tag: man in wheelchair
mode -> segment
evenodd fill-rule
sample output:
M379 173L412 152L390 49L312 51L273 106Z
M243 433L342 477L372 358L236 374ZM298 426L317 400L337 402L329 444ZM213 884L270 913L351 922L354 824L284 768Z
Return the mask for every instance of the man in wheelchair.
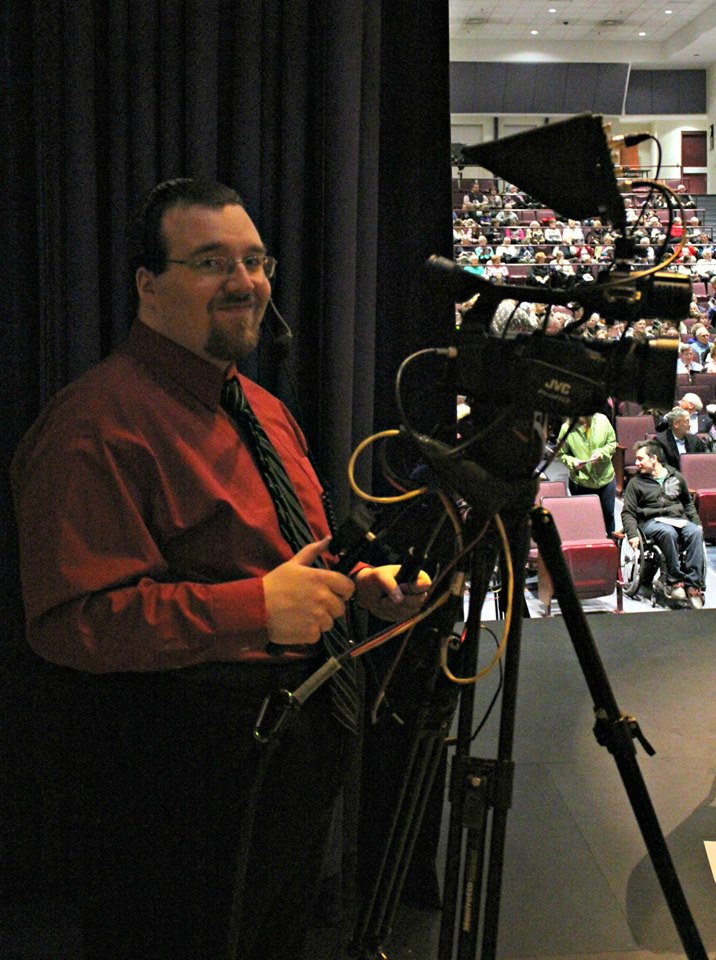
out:
M663 447L658 441L648 440L634 444L637 473L627 485L622 505L622 522L625 536L633 551L640 547L641 537L654 542L663 556L664 565L663 578L664 593L667 600L687 601L696 609L703 608L703 591L705 583L705 555L702 529L697 511L684 477L673 467L665 464Z

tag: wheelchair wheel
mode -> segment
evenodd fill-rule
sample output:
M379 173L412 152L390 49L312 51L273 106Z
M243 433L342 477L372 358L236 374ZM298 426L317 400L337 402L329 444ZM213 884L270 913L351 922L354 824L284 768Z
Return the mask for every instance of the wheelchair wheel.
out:
M639 544L636 548L632 546L626 536L621 540L620 557L621 578L624 594L630 597L636 596L641 586L645 584L647 578L645 542L642 532L638 530Z

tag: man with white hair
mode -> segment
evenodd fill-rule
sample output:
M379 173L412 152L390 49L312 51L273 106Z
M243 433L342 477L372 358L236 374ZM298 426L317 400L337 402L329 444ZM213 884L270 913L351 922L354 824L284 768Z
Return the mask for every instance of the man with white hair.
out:
M675 409L680 409L689 415L689 434L708 434L713 423L711 412L704 412L703 403L698 394L689 392L685 394L678 402ZM667 418L665 414L656 420L655 425L656 432L667 429Z
M680 458L683 453L704 453L709 451L706 445L696 434L690 432L690 416L687 411L678 405L667 413L664 419L666 423L666 428L656 433L656 438L664 449L664 462L678 470L680 466Z
M716 262L714 259L712 250L709 247L701 250L701 256L694 265L692 272L700 278L706 280L710 279L716 272Z
M708 328L705 325L697 323L692 328L689 342L696 357L700 363L705 364L708 360L712 344Z

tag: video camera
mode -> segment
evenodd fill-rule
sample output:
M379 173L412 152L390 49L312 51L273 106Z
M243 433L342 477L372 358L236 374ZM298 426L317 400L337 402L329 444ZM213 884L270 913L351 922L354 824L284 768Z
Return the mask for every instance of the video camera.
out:
M633 270L634 241L628 234L625 206L616 179L612 155L602 117L584 113L571 119L476 146L455 145L452 152L462 165L479 163L565 216L582 219L597 215L609 220L617 233L614 264L594 283L569 291L493 283L445 258L433 256L426 263L428 281L460 302L476 298L459 331L458 343L452 350L455 391L496 404L512 403L519 396L534 409L566 416L592 413L602 408L609 396L654 407L671 407L674 398L677 340L589 342L563 335L549 336L539 333L507 340L489 335L488 328L496 307L505 299L565 306L578 302L588 314L596 311L609 323L656 317L680 322L688 315L691 298L691 278L659 267ZM634 185L667 190L655 181L635 181ZM627 143L647 139L647 134L624 138Z

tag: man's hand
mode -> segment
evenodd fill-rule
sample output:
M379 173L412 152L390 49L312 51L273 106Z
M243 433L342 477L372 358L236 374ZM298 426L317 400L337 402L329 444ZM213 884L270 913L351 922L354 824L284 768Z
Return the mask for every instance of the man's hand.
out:
M263 578L269 642L280 645L315 644L323 633L331 629L334 620L344 615L346 603L354 593L355 587L352 579L340 573L312 565L326 552L330 541L329 536L323 540L306 546L288 561L278 566Z
M635 537L629 538L629 544L633 549L637 549L639 547L640 543L639 536Z
M363 568L354 577L357 602L375 616L388 621L401 621L419 612L425 601L427 592L432 582L427 573L421 570L415 580L407 584L398 584L395 577L401 567L397 564L371 568Z

